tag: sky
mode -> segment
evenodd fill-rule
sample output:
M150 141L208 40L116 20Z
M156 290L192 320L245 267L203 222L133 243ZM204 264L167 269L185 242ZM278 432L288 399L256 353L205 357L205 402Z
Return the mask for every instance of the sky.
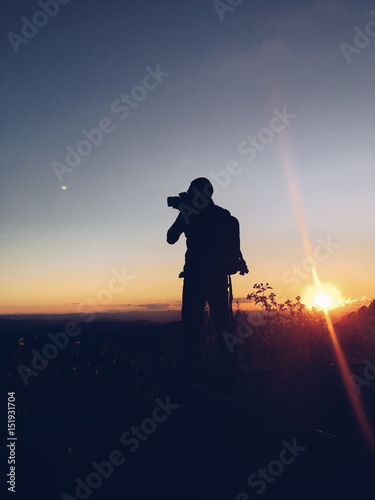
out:
M167 207L166 198L186 190L194 177L208 177L214 185L214 201L239 219L241 230L241 249L251 273L233 278L234 296L245 302L255 283L267 282L274 287L280 300L305 295L313 283L312 265L324 287L330 285L338 303L374 298L374 264L375 98L375 3L365 0L254 1L170 1L74 0L61 2L4 0L2 4L0 52L3 70L0 93L2 116L0 191L0 314L76 312L93 305L101 310L154 310L180 307L182 282L177 276L182 269L186 247L184 235L174 246L166 244L166 232L177 216L177 211Z

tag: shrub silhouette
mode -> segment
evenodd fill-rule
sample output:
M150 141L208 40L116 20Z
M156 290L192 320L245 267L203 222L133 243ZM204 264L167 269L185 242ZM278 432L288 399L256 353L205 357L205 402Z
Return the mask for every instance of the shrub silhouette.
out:
M316 309L308 310L299 296L292 300L288 300L283 303L278 303L272 286L267 283L256 284L252 287L256 290L248 295L247 299L261 306L261 314L260 325L254 328L254 333L246 339L240 350L241 362L249 369L287 369L310 366L323 366L334 362L333 353L324 314ZM240 316L246 320L249 316L238 307Z
M259 326L253 328L253 334L248 337L238 349L242 367L247 370L262 369L287 369L314 366L326 366L337 363L333 348L324 313L320 310L315 308L309 309L302 303L299 296L292 300L287 300L283 303L278 303L272 286L268 283L255 283L253 292L247 295L247 299L261 306L261 316ZM344 316L335 326L339 341L343 348L348 363L363 363L365 358L375 359L375 300L368 307L364 306L357 311ZM237 305L237 324L240 317L244 320L249 322L249 315Z

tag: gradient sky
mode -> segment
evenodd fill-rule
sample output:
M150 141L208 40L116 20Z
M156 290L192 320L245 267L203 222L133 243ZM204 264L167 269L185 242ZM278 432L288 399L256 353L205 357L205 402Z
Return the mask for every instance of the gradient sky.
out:
M321 281L335 286L344 300L374 296L375 133L375 35L346 61L340 43L354 44L355 27L363 28L375 18L373 1L254 1L246 0L219 16L212 1L171 1L73 0L59 7L59 12L15 53L7 34L21 35L24 15L29 20L41 9L37 2L4 0L1 20L2 56L1 104L3 124L1 155L0 236L0 313L73 312L94 299L108 309L163 308L180 306L182 280L177 279L184 263L185 237L172 247L166 243L166 232L178 213L166 206L166 197L186 190L191 180L202 175L213 180L231 162L238 162L238 175L227 175L226 187L215 186L214 202L230 210L240 221L242 252L252 273L234 278L234 297L246 297L255 282L270 282L284 298L293 298L313 284L311 273L296 274L306 257L297 216L301 216L313 251L329 238L336 246L328 251L319 250L318 274ZM93 130L106 117L115 129L60 181L51 166L53 162L65 163L66 145L74 149L83 138L82 129ZM113 102L142 83L148 68L157 69L169 74L123 119L111 107ZM239 151L240 144L270 125L275 110L284 110L295 116L250 162ZM116 271L131 277L121 291L109 292Z

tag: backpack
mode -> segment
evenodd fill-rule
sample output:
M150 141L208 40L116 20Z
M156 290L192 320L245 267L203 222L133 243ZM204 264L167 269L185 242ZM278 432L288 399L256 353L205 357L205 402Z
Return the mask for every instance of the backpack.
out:
M249 272L245 261L243 258L240 248L240 231L238 219L228 213L228 216L224 217L220 232L221 234L221 245L222 251L220 251L221 256L220 261L221 266L227 275L233 275L239 272L241 276Z

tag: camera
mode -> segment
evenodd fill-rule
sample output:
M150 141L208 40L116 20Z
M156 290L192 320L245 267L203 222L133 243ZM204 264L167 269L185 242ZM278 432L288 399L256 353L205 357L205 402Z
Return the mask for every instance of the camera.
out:
M167 200L167 206L172 208L179 209L179 207L181 203L185 203L186 204L189 200L190 198L187 192L182 192L184 193L179 193L179 196L172 197L168 197Z

